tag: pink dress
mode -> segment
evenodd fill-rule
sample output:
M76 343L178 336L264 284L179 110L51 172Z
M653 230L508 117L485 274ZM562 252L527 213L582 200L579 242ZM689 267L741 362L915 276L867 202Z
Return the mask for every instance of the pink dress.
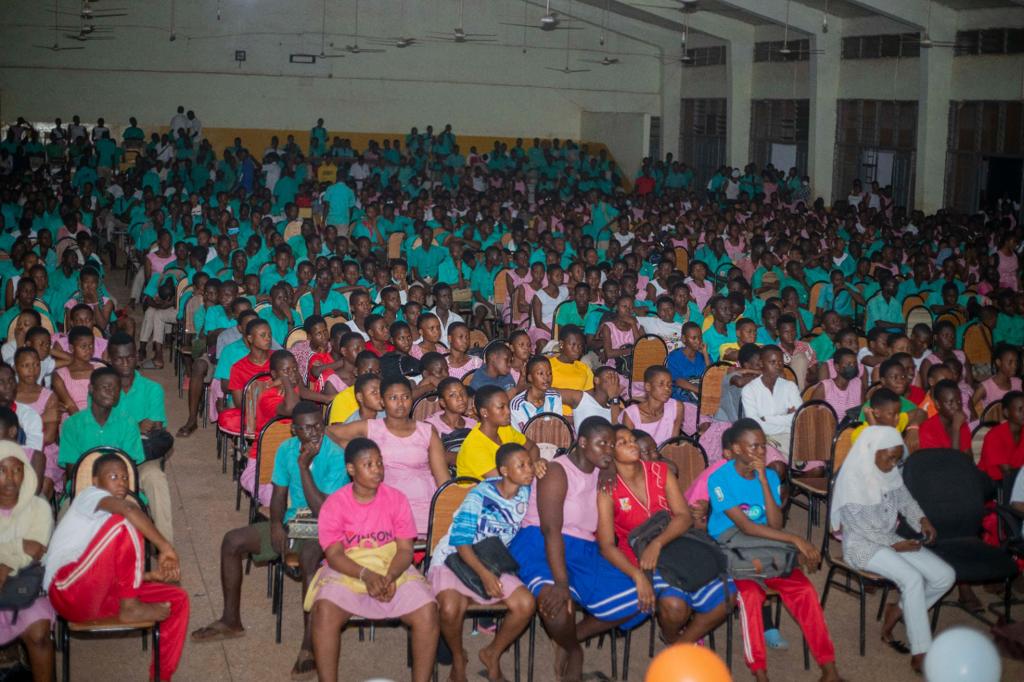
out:
M722 437L725 432L733 424L723 421L711 421L707 429L700 435L698 442L703 447L708 458L709 465L713 466L718 462L724 461L722 445ZM769 444L766 448L766 463L781 462L788 465L788 459L776 448ZM706 485L704 492L706 496Z
M1022 382L1021 378L1015 377L1010 377L1010 390L1005 390L999 387L994 380L993 376L981 382L981 386L985 389L985 394L986 406L1002 399L1009 391L1022 391Z
M46 460L44 475L54 483L55 490L63 490L65 478L65 470L57 464L60 446L56 443L45 444L43 451ZM38 398L32 403L26 403L43 419L46 405L53 391L44 387L40 391Z
M425 536L428 528L430 501L437 487L430 468L428 455L431 436L433 429L429 423L417 422L414 433L405 437L396 436L387 427L383 419L367 420L367 436L378 445L384 458L385 482L390 486L400 491L408 498L419 535Z
M89 378L77 379L73 379L67 367L62 367L55 370L55 374L61 378L69 395L80 411L85 409L88 403ZM102 363L93 362L93 366L96 368L103 366ZM61 422L66 419L68 415L66 413Z
M693 279L687 278L685 282L690 290L691 296L701 311L706 307L707 303L714 293L714 286L706 279L703 286L698 286Z
M410 349L409 355L414 358L421 359L426 352L420 344L414 344ZM446 354L448 348L442 342L437 342L435 345L440 353Z
M454 431L453 428L443 421L442 417L444 413L443 410L434 413L422 421L427 424L433 426L442 437ZM465 424L464 428L472 429L478 422L470 417L463 417Z
M997 251L998 263L999 283L1000 287L1007 288L1016 291L1018 288L1018 275L1019 261L1016 254L1006 255L1001 251Z
M460 367L451 366L449 359L449 376L461 379L469 373L478 369L483 365L483 360L478 357L470 355L466 363Z
M825 402L832 406L840 420L847 411L851 408L862 405L861 394L861 380L859 377L850 381L845 391L838 388L834 379L827 379L821 383L823 385Z
M524 312L519 320L511 321L512 303L516 289L528 282L530 275L529 270L525 276L519 276L514 268L506 271L512 283L512 288L507 297L502 312L504 321L508 322L521 323L525 321L530 313Z
M598 522L596 500L598 479L601 472L597 467L590 473L585 473L566 457L560 457L553 460L561 465L567 478L567 486L563 509L562 533L586 541L594 541ZM533 483L527 510L522 522L522 527L533 526L541 526L537 506L537 483L536 478Z
M161 274L167 266L167 265L176 260L176 257L173 253L166 257L160 257L156 252L152 252L146 255L154 274Z
M671 399L665 403L662 418L655 422L643 422L641 418L640 406L635 404L624 409L623 414L629 417L634 427L649 434L659 446L666 441L678 435L673 430L675 420L681 405L679 401Z

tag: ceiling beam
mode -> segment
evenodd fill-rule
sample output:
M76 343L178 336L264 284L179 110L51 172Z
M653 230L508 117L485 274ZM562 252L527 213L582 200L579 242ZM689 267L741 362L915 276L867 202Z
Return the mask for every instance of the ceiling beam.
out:
M937 33L955 32L956 26L956 10L945 6L933 0L924 1L918 0L848 0L849 2L901 23L922 31L928 30ZM1022 4L1020 0L1013 1Z
M814 34L820 32L823 12L809 7L799 2L793 2L789 0L719 0L720 4L725 4L780 25L788 24L792 29L808 34ZM833 15L829 15L829 22L838 25L841 21L840 17ZM697 14L706 13L714 13L714 9L702 11L698 2Z
M678 10L660 9L642 5L654 5L656 0L613 0L610 4L610 11L627 16L645 17L652 22L673 22L677 28L677 32L681 34L685 24L689 31L700 33L729 42L753 42L754 27L744 22L719 14L707 12L688 12L684 14ZM591 4L605 5L605 0L577 0Z

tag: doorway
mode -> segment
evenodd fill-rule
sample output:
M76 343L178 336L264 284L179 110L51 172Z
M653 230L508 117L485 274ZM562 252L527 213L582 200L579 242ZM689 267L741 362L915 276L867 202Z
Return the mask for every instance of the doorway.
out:
M1019 205L1022 198L1022 184L1024 184L1024 159L1009 157L985 157L983 161L983 168L985 174L979 199L979 208L986 209L995 202L1002 199L1008 199Z

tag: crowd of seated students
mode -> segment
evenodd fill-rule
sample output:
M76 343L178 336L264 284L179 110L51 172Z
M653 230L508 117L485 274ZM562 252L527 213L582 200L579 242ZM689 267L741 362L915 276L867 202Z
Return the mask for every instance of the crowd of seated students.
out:
M808 400L824 401L843 423L860 423L853 442L860 489L841 474L832 521L859 549L849 562L895 580L902 600L887 612L881 637L918 667L930 641L922 615L954 583L950 568L927 549L895 538L889 527L897 511L930 542L935 532L899 479L898 464L909 451L941 447L974 455L987 477L1008 482L1024 462L1020 349L1024 341L1024 297L1017 267L1020 231L1013 214L907 214L857 186L845 202L810 204L807 185L770 169L719 170L704 188L678 160L645 160L634 192L626 192L613 161L571 141L518 142L464 155L450 126L355 150L317 124L304 151L292 140L262 150L212 149L196 119L179 111L170 134L150 141L133 121L118 148L106 127L54 126L39 164L38 135L25 123L10 127L0 150L0 275L6 306L0 321L0 427L23 448L0 461L0 507L32 521L0 523L0 577L46 556L46 590L32 621L0 632L27 643L36 679L48 678L53 655L44 621L111 617L163 620L160 680L173 675L185 642L188 597L171 585L179 576L165 466L174 447L188 447L203 415L229 439L250 429L241 416L253 380L267 384L249 407L256 434L274 419L288 420L293 435L277 450L270 484L259 484L254 438L237 451L240 485L260 509L261 521L227 532L221 546L223 609L220 619L191 633L194 644L241 637L241 562L297 554L307 616L292 678L337 679L338 633L350 618L399 618L413 629L413 679L429 679L439 638L451 654L453 680L468 674L460 627L468 604L505 602L509 613L480 657L490 679L501 679L500 658L536 612L555 645L558 677L579 679L585 638L656 617L665 642L698 642L739 605L746 663L757 679L767 678L765 649L787 646L764 607L764 584L732 579L685 590L657 569L659 551L694 527L720 539L740 533L793 545L804 566L768 582L794 614L825 680L838 679L833 644L806 571L817 567L819 550L783 526L784 482L824 471L829 455L789 468L794 413ZM479 479L422 575L413 544L427 534L432 495L454 475ZM704 446L710 467L685 489L657 447L684 433ZM71 496L70 472L86 452L116 446L134 463L150 517L132 503L124 461L106 455L92 464L92 486ZM523 433L532 417L563 414L573 426L574 447L557 457ZM174 358L188 417L171 436L162 386L139 371L160 371ZM496 535L520 564L518 575L489 575L471 546ZM664 340L667 359L635 376L632 348L647 334ZM661 510L672 520L644 552L632 552L628 534ZM708 370L726 364L714 413L699 410ZM289 538L288 523L306 512L318 520L319 542ZM998 401L1003 415L976 453L971 430ZM455 555L480 576L487 596L473 591L447 567ZM121 308L108 289L113 268L128 267L129 296ZM37 494L67 509L51 539L51 512L21 501ZM142 536L159 551L157 570L138 570ZM907 324L905 308L917 304L934 323ZM973 610L982 606L968 585L960 584L960 599ZM990 360L964 347L980 331ZM436 401L428 417L413 410L419 400ZM892 635L902 615L910 645Z

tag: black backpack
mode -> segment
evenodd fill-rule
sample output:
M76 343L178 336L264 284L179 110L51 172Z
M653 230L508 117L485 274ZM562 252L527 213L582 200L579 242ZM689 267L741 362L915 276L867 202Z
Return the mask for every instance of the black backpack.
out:
M728 576L728 564L726 556L715 540L703 531L691 528L683 535L666 544L659 555L657 567L662 578L671 585L689 592L695 591L716 580L726 580ZM672 517L665 511L659 511L629 534L628 543L638 559L651 540L662 533Z
M380 359L382 380L389 380L395 378L414 376L418 375L422 373L422 364L419 360L408 355L396 352L389 352L382 355Z

